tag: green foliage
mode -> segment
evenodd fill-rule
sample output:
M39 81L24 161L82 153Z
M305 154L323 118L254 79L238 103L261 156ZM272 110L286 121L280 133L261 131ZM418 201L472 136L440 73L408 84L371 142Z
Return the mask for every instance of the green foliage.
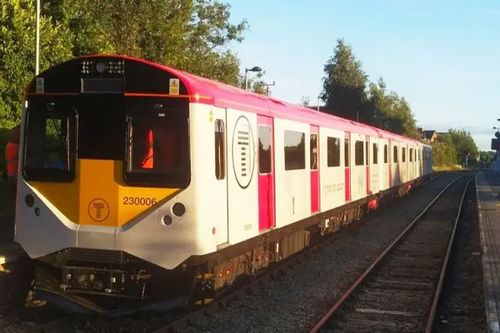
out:
M460 130L450 129L447 134L438 136L437 140L432 144L434 151L434 166L443 166L462 165L465 163L467 154L470 153L468 157L468 166L472 166L476 163L479 152L477 147L470 133L464 130Z
M451 166L457 164L457 151L454 145L454 143L450 135L445 135L443 136L439 136L437 140L431 144L433 148L433 166Z
M477 159L479 152L477 147L470 133L464 130L458 130L450 129L448 135L450 136L454 146L456 150L456 158L457 162L461 164L465 162L467 154L470 153L470 156L468 157L469 165L473 164Z
M480 158L480 162L483 163L492 163L495 156L495 152L493 151L481 151L479 152Z
M237 24L230 24L230 6L211 0L169 0L147 1L125 0L87 0L83 1L61 0L48 0L44 11L56 21L69 27L73 34L73 56L95 53L115 53L138 57L167 65L228 84L237 85L239 81L239 59L227 48L230 43L243 41L243 32L249 27L245 19Z
M0 3L0 116L0 128L9 128L19 123L22 106L23 91L35 75L35 11L34 2L29 0L5 0ZM40 20L40 72L56 63L69 59L71 55L71 35L68 28L60 24L53 24L49 18L41 15Z
M71 41L72 42L71 51L73 56L79 56L89 54L113 53L115 49L109 39L109 37L101 19L103 16L102 7L93 0L81 0L77 1L71 0L44 0L42 3L42 14L52 18L53 21L66 27L72 32Z
M324 90L321 96L329 111L339 116L353 120L357 119L361 122L400 134L415 138L419 138L415 120L408 102L394 92L387 93L384 81L381 77L377 83L370 83L367 88L368 77L362 69L362 64L354 55L351 46L347 45L343 39L338 39L334 54L327 62L324 68L326 75L323 80L324 84Z
M419 134L417 130L416 122L412 113L409 103L403 98L393 91L387 93L385 83L381 77L376 84L371 82L367 93L368 97L368 108L370 108L373 115L372 121L368 124L399 134L414 138L419 138Z
M325 102L328 109L334 110L337 115L346 118L356 120L358 112L362 113L367 118L371 119L371 115L366 115L366 95L365 90L368 76L363 72L361 62L356 59L350 46L345 43L343 39L338 39L334 55L325 63L324 70L326 75L323 80L323 84L324 90L321 97Z

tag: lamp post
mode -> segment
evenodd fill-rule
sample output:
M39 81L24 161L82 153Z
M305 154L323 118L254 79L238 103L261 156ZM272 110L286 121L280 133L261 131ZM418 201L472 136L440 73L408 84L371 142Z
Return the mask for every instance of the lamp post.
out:
M36 61L35 68L35 74L38 75L39 71L39 45L40 33L39 29L40 13L40 0L36 0L36 53L35 58L36 56L35 63Z
M251 69L245 68L245 90L248 90L248 72L261 72L262 70L262 68L257 66L253 66L255 67L249 68Z

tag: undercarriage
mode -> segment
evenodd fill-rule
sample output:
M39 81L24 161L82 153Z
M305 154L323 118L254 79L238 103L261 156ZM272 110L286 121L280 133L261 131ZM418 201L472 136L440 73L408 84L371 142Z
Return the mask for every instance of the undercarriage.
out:
M34 261L35 279L35 298L55 304L70 312L97 313L109 315L122 315L143 310L158 310L162 311L186 305L192 293L199 267L193 266L188 267L183 265L173 270L167 270L120 251L69 248L62 251L45 256Z

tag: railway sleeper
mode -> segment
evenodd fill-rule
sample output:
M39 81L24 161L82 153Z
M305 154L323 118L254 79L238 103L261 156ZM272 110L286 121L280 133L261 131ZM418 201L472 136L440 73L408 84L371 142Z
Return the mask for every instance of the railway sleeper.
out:
M331 327L333 328L332 332L384 332L388 329L393 330L397 328L411 329L412 325L408 323L408 318L395 317L394 315L386 313L370 313L354 312L351 316L335 323L332 323Z
M426 295L422 294L412 294L402 293L400 298L396 302L394 298L383 297L372 295L364 295L356 304L356 312L366 312L372 310L372 313L386 313L388 314L403 315L398 312L419 313L422 315L421 310L421 304L425 304L425 302L428 298L428 292Z

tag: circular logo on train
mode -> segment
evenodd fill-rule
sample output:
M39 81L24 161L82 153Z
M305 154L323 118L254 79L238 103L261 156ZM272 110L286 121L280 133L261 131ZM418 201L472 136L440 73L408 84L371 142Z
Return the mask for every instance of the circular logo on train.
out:
M96 198L91 201L88 207L88 214L91 219L96 222L102 222L106 220L109 216L110 212L110 209L108 204L105 200L100 198Z
M244 189L248 187L251 182L255 165L255 158L256 160L253 133L249 120L245 116L241 116L237 119L233 133L232 146L232 152L233 168L236 179L240 187Z

